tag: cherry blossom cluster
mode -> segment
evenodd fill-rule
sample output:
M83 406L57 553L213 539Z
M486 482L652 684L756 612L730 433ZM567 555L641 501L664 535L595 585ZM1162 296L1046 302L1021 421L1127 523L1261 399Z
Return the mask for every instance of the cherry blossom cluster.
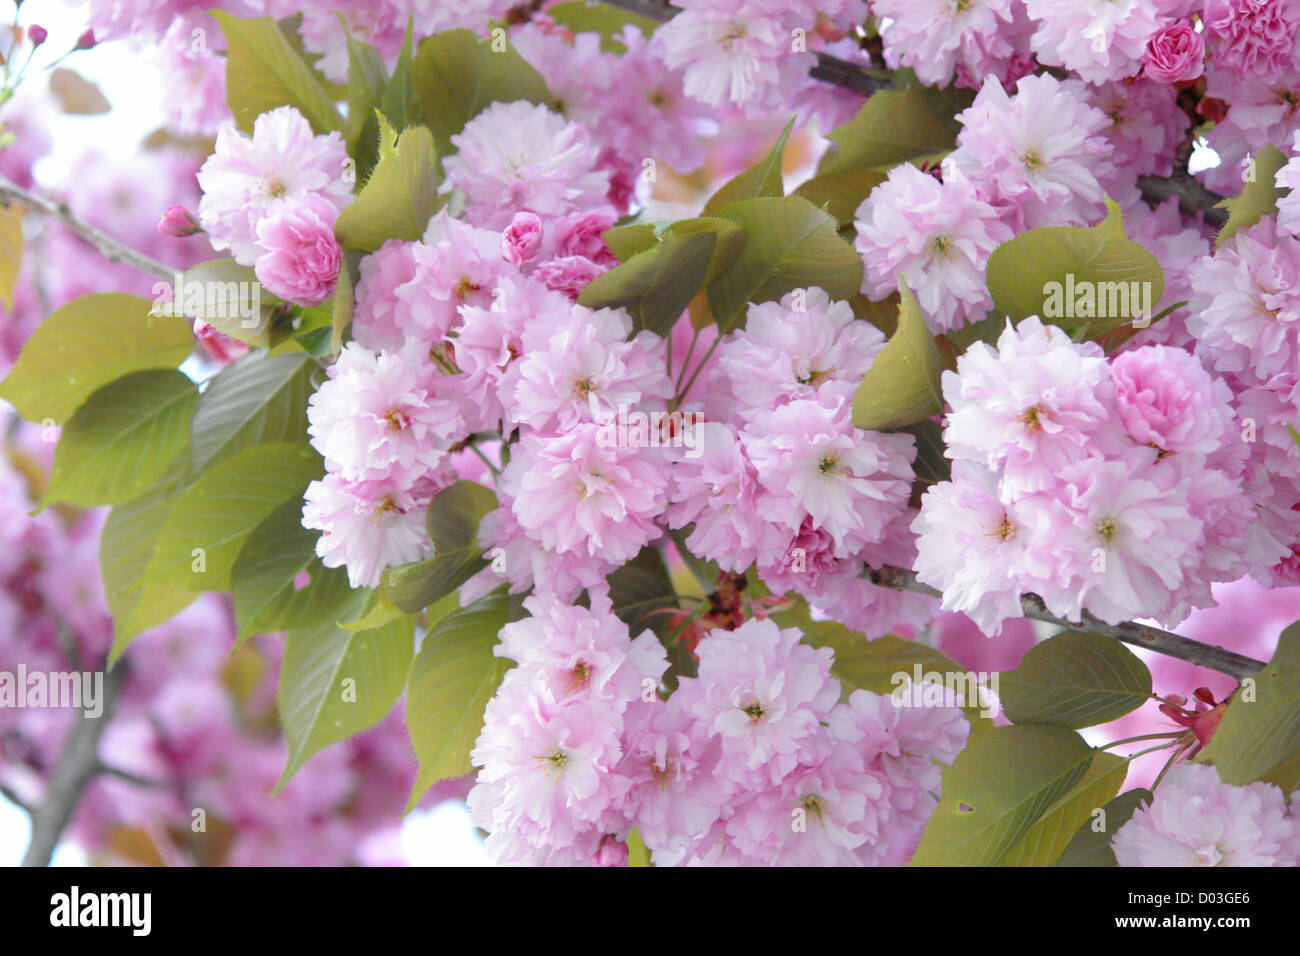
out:
M488 848L500 863L619 865L627 860L626 835L633 826L658 865L897 865L911 855L940 790L940 765L950 763L965 743L969 726L956 706L904 706L892 698L857 689L841 703L839 682L829 675L833 652L803 644L798 628L781 628L771 619L752 618L733 631L715 631L698 644L699 676L683 678L666 702L656 693L667 664L663 647L649 630L630 640L628 628L597 598L590 610L535 596L524 603L532 616L503 627L497 653L517 661L487 708L484 727L471 756L480 773L468 799L474 821L489 832Z
M1290 806L1282 789L1265 781L1237 787L1222 782L1214 766L1184 763L1175 766L1156 790L1153 798L1137 809L1130 820L1118 829L1111 842L1118 865L1143 867L1208 866L1300 867L1300 792L1291 795Z
M944 434L954 478L927 491L917 523L919 579L944 590L944 608L965 611L990 633L1006 618L1019 616L1023 593L1036 592L1053 613L1074 621L1084 609L1111 624L1141 616L1176 625L1192 607L1211 604L1210 583L1233 580L1249 572L1265 574L1290 551L1279 539L1294 541L1252 509L1246 473L1247 447L1233 409L1231 389L1186 351L1156 344L1125 351L1109 359L1095 343L1073 343L1063 332L1032 317L1005 329L995 348L974 343L943 378L944 395L951 408Z

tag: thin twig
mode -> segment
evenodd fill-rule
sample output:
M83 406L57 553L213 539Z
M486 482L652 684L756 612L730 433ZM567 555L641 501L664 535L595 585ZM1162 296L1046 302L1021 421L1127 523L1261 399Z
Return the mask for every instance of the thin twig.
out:
M36 194L21 187L0 175L0 200L6 203L16 201L29 208L61 223L90 243L108 260L133 266L162 280L173 281L177 270L129 247L110 235L76 216L67 203Z
M1156 628L1134 622L1126 622L1116 625L1105 623L1085 611L1079 621L1072 622L1049 612L1038 595L1028 594L1022 597L1022 612L1025 617L1069 628L1112 637L1126 643L1228 674L1240 680L1253 675L1265 666L1263 662ZM941 598L941 592L918 581L915 571L888 566L869 571L870 580L879 586Z

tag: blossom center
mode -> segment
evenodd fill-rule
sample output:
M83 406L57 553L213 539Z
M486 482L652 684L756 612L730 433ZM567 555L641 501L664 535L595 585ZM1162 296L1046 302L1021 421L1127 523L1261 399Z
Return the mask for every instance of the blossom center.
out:
M1044 410L1040 405L1033 405L1024 411L1018 420L1025 425L1028 432L1035 433L1042 430L1042 425L1039 419Z
M988 535L995 537L1004 542L1011 540L1015 535L1015 528L1011 523L1008 516L1004 514L999 522L991 531L987 532Z
M569 754L561 748L556 747L545 754L539 755L537 759L542 762L544 771L558 779L566 767L569 760Z
M766 713L765 708L755 699L742 709L746 713L752 723L756 723L763 719Z
M813 817L821 824L825 813L825 806L821 796L814 794L808 794L801 799L800 804L807 814Z
M818 470L821 475L826 476L833 476L839 472L839 460L838 456L832 455L824 455L818 462Z
M953 256L952 248L953 244L951 237L944 235L934 237L931 241L931 246L934 252L939 256L947 260L951 260Z
M589 685L592 672L591 666L585 660L579 660L572 669L569 676L568 685L568 691L572 691L585 688Z
M1031 172L1034 172L1045 168L1046 164L1040 154L1036 149L1031 148L1024 153L1021 157L1021 162L1025 169Z
M410 418L408 414L400 409L392 409L384 416L384 420L392 430L401 430L410 427Z
M1111 517L1106 517L1097 521L1094 527L1096 533L1103 543L1109 547L1118 529L1115 519Z

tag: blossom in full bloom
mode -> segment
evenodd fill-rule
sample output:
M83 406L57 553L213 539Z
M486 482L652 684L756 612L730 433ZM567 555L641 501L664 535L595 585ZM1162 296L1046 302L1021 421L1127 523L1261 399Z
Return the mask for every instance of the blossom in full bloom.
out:
M1038 23L1031 44L1040 62L1073 70L1089 83L1099 83L1132 75L1139 67L1148 37L1160 26L1162 12L1158 0L1075 0L1069 3L1058 0L1026 0L1027 15Z
M342 248L333 234L337 210L331 203L316 196L308 196L298 203L279 207L262 218L257 227L257 241L261 251L254 262L254 269L258 279L268 291L286 301L305 306L317 305L333 295L342 257Z
M1166 24L1148 37L1143 57L1143 76L1160 83L1181 83L1197 79L1204 71L1205 44L1202 36L1186 21L1180 20Z
M1150 802L1140 806L1110 841L1120 867L1177 866L1300 866L1300 848L1295 837L1297 821L1287 813L1286 797L1277 786L1261 782L1238 787L1223 783L1215 767L1184 762L1174 767L1156 790Z
M1013 55L1015 36L1011 28L1016 10L1012 0L968 0L962 3L939 0L872 0L872 12L882 20L882 36L888 49L898 51L902 64L915 70L918 78L927 85L947 86L959 64L972 75L979 76L996 71L995 66Z
M325 567L346 566L351 587L375 587L384 568L416 561L428 556L431 548L425 528L426 500L422 503L412 494L386 482L347 482L335 474L327 474L324 478L309 485L304 495L303 527L322 531L315 550Z
M1001 219L998 211L980 198L973 184L953 165L941 182L910 164L894 166L885 182L875 188L857 209L855 246L863 256L865 267L862 291L875 298L883 298L897 290L899 274L908 283L932 329L943 332L984 316L992 304L983 273L989 256L997 246L1013 237L1012 229Z
M197 174L203 194L198 211L199 220L215 250L228 250L239 264L251 266L261 250L256 231L262 219L271 212L300 202L306 196L317 196L340 210L352 199L352 184L343 176L349 160L340 134L314 135L307 121L294 107L284 106L265 112L256 119L251 137L243 135L232 125L223 126L217 135L214 151Z
M493 104L469 121L461 132L451 137L458 151L442 159L446 176L442 190L461 189L469 204L467 215L473 224L498 231L508 226L515 213L525 209L545 218L602 205L609 188L609 174L598 168L599 152L585 128L539 106L523 100Z
M949 160L974 183L986 200L1005 211L1016 228L1052 225L1080 225L1101 215L1103 192L1100 182L1113 174L1109 145L1103 135L1108 123L1105 115L1085 102L1083 85L1077 80L1060 81L1047 74L1022 77L1011 97L996 79L986 79L971 107L957 115L963 127Z

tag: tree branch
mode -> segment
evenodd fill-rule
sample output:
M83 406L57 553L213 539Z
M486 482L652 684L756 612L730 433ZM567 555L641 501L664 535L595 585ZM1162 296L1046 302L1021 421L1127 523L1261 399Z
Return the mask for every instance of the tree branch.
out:
M32 835L21 865L25 867L47 866L88 784L99 768L98 749L99 741L114 712L117 697L125 680L127 668L123 661L105 673L103 689L103 709L98 717L89 717L81 710L75 717L58 760L49 776L43 797L30 811Z
M1202 213L1206 222L1219 226L1227 222L1227 211L1213 208L1223 198L1190 176L1176 174L1171 177L1143 176L1138 178L1138 186L1144 201L1153 206L1173 196L1177 197L1182 212L1190 217ZM865 96L893 87L892 81L867 74L861 66L819 51L817 62L809 74L814 78ZM602 0L608 5L660 22L668 21L678 10L663 0Z
M1099 620L1085 611L1080 621L1073 622L1049 613L1039 595L1027 594L1022 597L1022 610L1025 617L1077 630L1081 629L1111 637L1126 643L1230 675L1240 680L1253 675L1265 666L1263 662L1156 628L1133 622L1111 625ZM941 598L941 592L918 581L915 571L887 566L869 571L870 580L879 586Z
M68 227L94 246L108 260L133 266L166 281L173 281L177 270L127 246L107 233L77 217L66 203L35 194L0 176L0 201L8 202L16 201Z

